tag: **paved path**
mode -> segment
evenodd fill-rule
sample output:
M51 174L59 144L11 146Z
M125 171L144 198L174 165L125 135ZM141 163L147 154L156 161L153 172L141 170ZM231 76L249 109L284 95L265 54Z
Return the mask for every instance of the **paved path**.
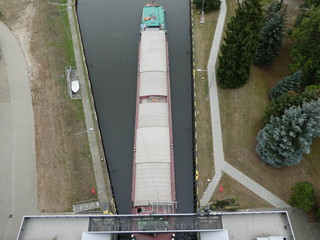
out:
M84 58L84 54L82 51L78 36L77 27L78 26L75 21L76 15L75 10L73 4L73 0L68 0L67 7L68 15L72 37L74 49L77 70L79 77L80 86L83 106L85 117L86 129L95 128L95 122L97 122L97 116L92 114L96 111L91 107L92 105L90 101L94 101L88 93L87 86L85 78ZM97 188L98 197L100 204L110 203L109 198L112 199L110 186L106 186L103 170L102 164L106 162L102 162L99 150L97 138L99 135L97 136L99 129L95 129L95 131L87 131L89 142L94 171ZM110 193L108 197L107 191Z
M225 0L222 1L216 29L214 34L214 38L207 67L208 71L208 78L210 102L210 106L212 126L213 147L214 153L214 157L215 175L205 191L205 192L200 201L201 206L207 204L210 200L220 180L223 171L232 177L269 203L278 208L289 208L289 205L254 181L232 166L228 163L224 161L223 144L222 138L220 118L219 101L217 88L215 68L220 47L220 42L222 37L227 8Z
M24 56L16 39L4 24L0 21L0 45L1 49L0 54L0 113L0 165L0 239L10 240L16 238L23 216L38 213L37 208L36 183L36 169L34 123L31 93L27 69Z

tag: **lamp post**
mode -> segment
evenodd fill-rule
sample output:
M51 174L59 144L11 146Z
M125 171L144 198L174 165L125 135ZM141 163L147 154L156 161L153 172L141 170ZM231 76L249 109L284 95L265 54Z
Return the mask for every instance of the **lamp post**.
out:
M86 130L79 132L73 135L75 136L89 131L91 131L95 128L91 127L93 128L90 128Z

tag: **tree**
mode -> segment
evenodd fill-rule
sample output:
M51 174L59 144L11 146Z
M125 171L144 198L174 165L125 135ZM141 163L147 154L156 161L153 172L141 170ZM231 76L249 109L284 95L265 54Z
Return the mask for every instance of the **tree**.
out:
M264 26L262 28L260 33L260 37L255 55L255 64L261 66L265 66L273 62L279 51L282 46L282 40L284 35L284 31L285 27L284 27L286 8L283 8L282 1L279 2L274 0L265 12L264 22Z
M300 89L300 85L302 81L302 71L298 71L293 74L279 81L270 91L270 98L273 100L277 98L282 95L282 94L287 92L290 90L298 91Z
M308 88L303 92L287 91L289 92L285 93L271 102L266 106L262 120L263 123L266 124L270 121L271 116L275 117L279 117L283 114L286 109L288 109L293 106L302 106L303 103L308 102L315 101L319 99L320 97L320 88L315 86L311 85L313 87Z
M256 151L261 159L265 162L276 167L290 166L299 163L302 159L302 155L310 152L310 147L312 143L312 139L320 135L320 99L318 100L303 104L302 107L298 106L294 106L286 110L281 117L271 117L270 122L259 132L257 137L258 143L256 149Z
M206 12L213 11L211 10L216 10L220 8L221 2L220 0L194 0L193 3L195 4L197 9L202 9L202 3L203 5L203 10Z
M312 184L306 181L304 182L300 182L297 184L292 188L292 193L289 202L291 205L305 211L309 211L313 208L315 199L314 188Z
M262 14L262 8L260 4L260 0L244 0L236 10L235 16L231 18L230 22L227 25L226 36L224 39L224 43L221 47L221 52L222 54L219 58L219 66L217 70L217 76L220 87L225 88L237 88L243 85L248 79L250 71L250 66L253 62L253 58L259 36L259 30L261 26Z
M320 6L315 8L311 8L308 12L303 15L303 17L292 32L292 39L296 42L295 46L291 49L290 54L292 58L293 62L290 67L292 71L303 70L303 81L305 86L307 85L320 83L320 29L319 25L320 19Z

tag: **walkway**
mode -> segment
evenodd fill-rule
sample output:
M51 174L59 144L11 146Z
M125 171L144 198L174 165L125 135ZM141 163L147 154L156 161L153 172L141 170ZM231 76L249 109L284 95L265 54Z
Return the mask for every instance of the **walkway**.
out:
M225 18L226 16L227 8L225 0L222 0L217 26L214 34L214 38L207 67L208 71L208 76L210 100L210 106L212 126L213 147L214 153L214 157L215 175L205 191L205 192L200 201L201 206L207 204L210 200L219 182L222 175L222 171L226 173L232 177L269 203L278 208L289 208L289 205L254 181L232 166L228 163L224 161L223 145L221 129L219 103L216 79L215 68L220 47L220 42L222 37Z
M36 175L35 141L34 128L34 122L31 93L27 69L24 56L16 39L7 27L1 21L0 24L0 105L0 165L0 190L1 194L0 207L0 239L15 239L18 233L23 215L37 214Z
M96 112L95 111L94 107L91 108L93 101L92 97L88 93L87 86L85 78L85 73L88 74L84 66L85 61L84 57L84 53L82 51L82 43L79 42L77 25L78 27L78 23L74 22L77 17L73 4L74 0L68 0L67 5L67 9L70 26L72 37L77 70L79 77L80 86L83 106L85 117L86 129L94 129L97 131L87 131L90 149L97 188L98 199L102 207L107 203L109 204L112 198L112 194L111 187L106 185L104 174L104 170L102 164L106 163L101 161L101 158L97 138L100 137L99 129L96 129L98 125L97 122L97 116L92 114Z

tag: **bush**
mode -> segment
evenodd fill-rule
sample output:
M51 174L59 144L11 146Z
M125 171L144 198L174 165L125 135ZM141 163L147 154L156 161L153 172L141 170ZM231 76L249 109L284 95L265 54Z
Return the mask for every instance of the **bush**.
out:
M304 182L300 182L297 184L292 188L292 193L289 202L291 205L300 209L308 212L309 211L313 208L315 199L314 188L312 184L306 181Z

